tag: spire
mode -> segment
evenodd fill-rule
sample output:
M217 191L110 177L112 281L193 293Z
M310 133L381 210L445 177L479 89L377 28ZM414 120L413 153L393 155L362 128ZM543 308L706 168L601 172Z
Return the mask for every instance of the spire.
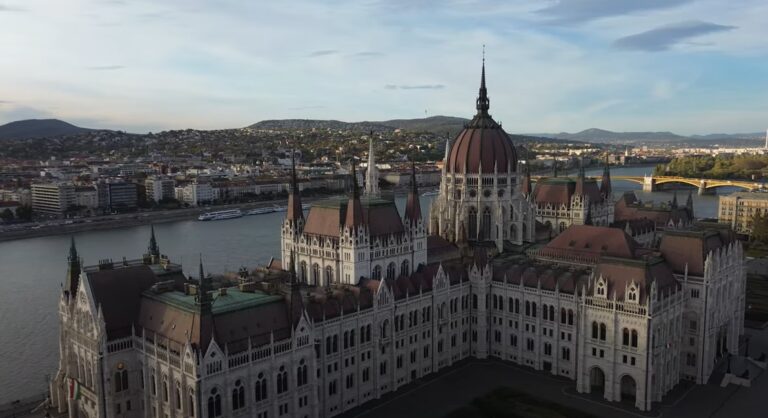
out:
M686 207L689 213L691 220L693 220L694 216L693 200L692 195L692 191L689 191L689 194L686 201Z
M530 196L532 192L532 184L530 170L530 165L528 160L526 157L525 173L521 190L521 192L525 198Z
M286 215L286 220L290 222L295 223L301 219L303 219L303 213L296 171L295 156L295 149L291 149L291 185L288 200L288 205Z
M354 160L352 160L351 173L353 185L352 190L352 194L348 202L345 221L344 225L347 227L352 228L362 225L364 221L363 216L363 209L359 197L359 193Z
M556 158L553 157L553 177L557 177L558 176L557 167L557 162Z
M612 192L612 188L610 176L610 171L608 159L608 155L606 154L605 158L603 174L601 180L600 191L602 195L606 199L611 196Z
M160 256L160 252L159 247L156 240L155 234L154 225L151 225L151 235L148 247L148 253L150 256L159 258Z
M205 277L202 258L202 255L200 255L199 268L199 283L196 298L196 304L201 307L201 311L209 311L211 307L212 303L209 292L209 287L208 278Z
M585 183L586 183L585 172L582 162L579 162L579 167L578 176L576 181L576 185L575 189L574 194L578 196L583 196L586 194L586 190Z
M68 258L68 269L66 279L65 288L64 290L70 295L74 295L77 291L79 284L79 278L81 271L81 261L78 255L75 243L74 237L71 238L70 248Z
M291 251L290 258L290 278L291 282L289 299L290 313L292 323L295 328L298 324L304 311L303 300L301 293L301 287L296 276L295 263L293 251Z
M677 192L676 189L673 193L673 199L671 203L671 208L673 209L677 209L678 207Z
M405 212L405 218L414 224L421 219L421 212L418 188L417 183L415 166L415 162L412 161L411 174L411 189L408 194Z
M481 83L479 91L479 95L476 103L476 107L479 114L487 115L489 108L489 100L487 94L486 82L485 77L485 45L483 45L482 71L481 74Z
M369 140L369 147L368 162L366 174L365 189L365 195L371 197L379 196L379 174L376 166L373 139L374 132L371 130Z

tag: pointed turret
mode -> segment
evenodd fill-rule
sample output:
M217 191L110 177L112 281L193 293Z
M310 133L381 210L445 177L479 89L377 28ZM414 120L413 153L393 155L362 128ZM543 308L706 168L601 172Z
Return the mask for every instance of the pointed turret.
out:
M196 298L196 303L200 308L201 312L205 313L210 312L212 303L209 285L209 279L205 276L202 258L202 255L200 255L199 268L199 283Z
M553 158L553 177L555 177L555 179L558 175L557 168L557 162L556 158Z
M478 98L476 103L476 107L479 115L487 115L489 108L489 99L487 95L486 83L485 78L485 53L483 48L482 70L481 75L481 85L480 85Z
M603 173L601 181L600 190L602 196L607 199L612 195L612 188L610 176L610 172L608 160L608 156L606 154Z
M525 172L522 185L521 186L521 192L524 197L527 198L531 195L533 190L532 185L530 170L530 163L527 156L527 151L526 153L526 157Z
M369 197L377 197L379 194L379 174L376 166L373 139L374 134L371 130L369 140L369 147L368 162L365 181L365 195Z
M74 295L77 291L79 284L79 278L81 271L81 261L78 255L75 243L74 236L71 240L68 258L68 268L65 286L65 291L70 295Z
M362 205L360 201L357 179L354 160L351 162L351 173L353 186L352 189L352 194L348 202L346 213L345 224L344 222L345 227L355 228L363 224L364 222Z
M586 189L585 185L586 181L585 171L582 163L580 163L579 166L578 176L576 182L574 194L578 196L584 196L586 193Z
M160 251L155 235L154 225L151 225L151 234L149 243L148 248L148 254L154 258L159 259L160 255ZM152 260L155 261L157 260Z
M670 205L672 209L677 209L678 207L677 192L676 189L673 193L673 197L672 201Z
M296 171L295 156L295 150L291 149L291 185L289 193L286 220L294 224L303 219L303 212L301 200Z
M417 223L421 218L421 213L420 202L417 183L415 167L415 163L412 161L411 174L411 189L408 194L405 212L405 219L413 225Z
M693 203L692 192L689 191L689 194L686 201L686 208L690 217L691 220L695 219L694 218L694 212Z
M301 293L301 288L296 274L295 263L293 252L291 252L289 264L290 263L289 271L290 275L290 292L289 299L290 315L294 328L300 320L304 310L303 299Z

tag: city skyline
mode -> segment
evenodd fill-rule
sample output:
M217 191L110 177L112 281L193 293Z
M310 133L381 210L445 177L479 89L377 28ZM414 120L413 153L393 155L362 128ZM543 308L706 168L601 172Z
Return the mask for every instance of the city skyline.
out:
M768 48L762 25L768 14L768 6L758 1L744 0L737 9L706 0L647 1L642 4L601 0L500 2L496 1L411 2L391 1L300 3L288 8L275 4L242 4L238 2L169 1L163 3L81 0L66 5L40 0L0 2L0 30L5 58L0 68L0 124L26 118L59 118L82 126L142 132L186 128L211 129L242 127L260 120L290 118L358 120L380 120L441 115L469 117L477 90L482 44L486 44L491 112L510 133L575 131L595 127L619 131L671 131L683 134L763 131L768 103L761 94L768 84L761 76L768 66L761 58Z

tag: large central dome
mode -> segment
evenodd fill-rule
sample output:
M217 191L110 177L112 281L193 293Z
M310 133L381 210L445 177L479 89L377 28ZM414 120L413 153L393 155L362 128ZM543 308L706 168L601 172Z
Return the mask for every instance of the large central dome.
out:
M489 101L485 81L485 70L483 62L481 81L477 103L477 113L469 124L461 131L453 142L446 163L446 169L448 173L459 173L478 174L481 170L485 174L515 172L517 165L517 155L511 139L499 124L495 122L488 112L489 108Z

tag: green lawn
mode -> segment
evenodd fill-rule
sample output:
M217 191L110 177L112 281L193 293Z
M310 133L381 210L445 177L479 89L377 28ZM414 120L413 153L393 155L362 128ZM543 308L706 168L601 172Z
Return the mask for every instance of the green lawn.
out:
M593 415L540 398L535 397L506 387L500 387L479 398L474 399L471 403L448 414L445 418L593 418Z

